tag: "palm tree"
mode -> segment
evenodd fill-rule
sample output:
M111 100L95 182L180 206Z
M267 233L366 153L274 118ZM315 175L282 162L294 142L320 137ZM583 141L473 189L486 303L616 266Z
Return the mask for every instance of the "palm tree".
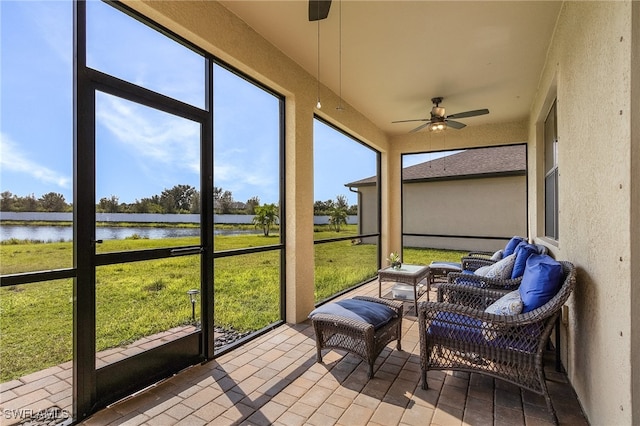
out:
M347 226L347 219L348 215L346 209L342 207L334 207L330 212L329 222L334 228L336 232L340 232L341 226L343 225Z
M265 204L264 206L255 206L255 215L252 221L256 228L260 226L263 230L264 236L269 236L270 229L273 225L277 223L278 218L278 214L277 209L275 204Z

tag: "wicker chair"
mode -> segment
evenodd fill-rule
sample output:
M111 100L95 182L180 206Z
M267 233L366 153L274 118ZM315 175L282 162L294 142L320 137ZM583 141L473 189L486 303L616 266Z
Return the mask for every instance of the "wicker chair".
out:
M475 258L482 259L490 259L494 254L494 252L490 251L470 251L465 257ZM519 241L518 242L522 241L526 241L526 238L518 236L513 236L510 240L505 246L503 250L506 250L509 245L510 244L515 240ZM515 244L517 243L512 243Z
M503 279L489 278L473 274L462 272L448 272L447 277L448 283L453 284L478 287L499 291L505 294L518 288L522 280L522 275L515 278ZM464 271L475 271L480 267L494 264L497 262L491 260L476 258L464 258L462 263ZM541 245L535 244L537 254L546 255L548 251L546 247ZM438 290L438 301L442 301L442 293Z
M374 373L373 368L376 359L389 342L397 339L397 349L401 351L401 342L403 307L403 302L365 296L356 296L352 299L363 300L383 304L395 311L395 318L376 330L372 324L340 316L327 314L317 314L312 317L312 322L316 336L317 362L322 363L322 349L341 349L356 355L368 364L368 377L373 379Z
M495 252L477 251L470 251L467 255L462 257L460 262L455 262L435 261L431 262L429 266L435 271L435 275L440 276L445 276L449 273L453 272L474 271L481 267L496 263L498 260L491 259ZM533 244L536 248L538 254L547 254L548 250L544 245L538 244ZM522 237L515 236L511 239L517 239L526 242L526 240Z
M491 257L494 253L480 252L470 252L469 255L465 256L461 258L461 270L474 271L483 266L494 264L497 260L492 260ZM548 250L546 246L539 244L533 244L536 248L538 254L548 254Z
M487 306L503 296L503 291L447 283L442 285L442 302L420 302L419 312L420 350L423 389L427 388L427 370L454 370L480 373L504 380L544 396L550 413L556 424L557 418L549 396L542 363L544 349L559 314L575 285L575 268L571 263L562 261L562 286L551 300L542 306L527 313L511 316L490 314L483 311Z
M505 294L518 288L522 280L522 276L516 278L503 280L494 278L489 278L477 275L459 272L450 272L447 277L447 283L439 285L437 296L437 302L447 301L455 304L459 298L456 289L462 287L464 291L459 295L466 296L465 288L472 287L491 290L498 294L498 298ZM465 303L463 296L459 303ZM444 299L445 293L447 296L447 300Z

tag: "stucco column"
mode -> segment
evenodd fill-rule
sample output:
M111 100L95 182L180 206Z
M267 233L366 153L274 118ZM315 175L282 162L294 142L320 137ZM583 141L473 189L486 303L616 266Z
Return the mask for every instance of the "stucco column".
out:
M401 250L402 246L402 233L401 182L401 157L400 152L396 149L390 148L390 150L382 154L381 187L382 208L381 235L382 254L381 265L386 265L385 257L391 252L397 252Z
M314 170L313 165L313 108L314 102L311 98L302 101L287 98L285 115L286 125L286 150L285 154L286 188L285 194L286 204L286 322L291 323L298 323L306 320L308 314L314 307L314 268L313 219Z

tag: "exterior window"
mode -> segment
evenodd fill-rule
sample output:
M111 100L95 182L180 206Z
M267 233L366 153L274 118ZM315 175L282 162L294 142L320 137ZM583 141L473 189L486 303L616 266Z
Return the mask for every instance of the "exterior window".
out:
M497 250L513 235L527 234L527 149L525 144L474 148L457 151L447 151L403 154L402 159L402 216L403 248L428 250L432 248L456 250ZM473 205L473 216L482 220L468 220L468 205ZM431 256L426 253L415 261L421 264ZM437 200L437 208L433 208L434 200Z
M315 302L320 303L332 298L348 289L355 287L376 277L379 266L379 177L379 153L355 138L317 118L314 121L314 201L315 279Z
M559 239L558 218L558 150L557 121L556 102L554 102L544 124L545 172L545 236L557 240Z
M3 2L0 6L0 39L10 41L2 49L0 164L0 259L0 336L0 383L19 381L21 377L34 374L52 384L60 363L71 370L54 385L64 399L52 394L38 402L43 406L55 406L75 422L122 397L241 344L269 326L283 322L284 314L284 196L283 97L229 68L216 63L216 59L118 2L66 1ZM25 382L2 394L3 404L22 409L21 400L32 384Z
M216 333L215 354L222 354L238 337L253 333L277 323L283 319L283 290L284 282L283 261L285 236L283 219L285 215L282 193L283 175L283 154L282 123L283 99L266 88L221 65L215 64L212 95L214 115L213 178L212 202L214 217L214 322Z
M73 411L71 378L67 376L57 379L54 373L62 371L57 365L69 362L73 352L73 265L73 234L71 224L74 210L73 195L73 152L72 79L73 1L41 1L19 2L7 1L0 4L1 73L0 82L0 207L1 214L0 235L0 382L2 386L2 424L29 423L28 412L35 414L40 408L56 406L60 411L46 411L56 423L70 418ZM19 381L22 376L37 375L38 381ZM53 392L44 391L45 386L52 386Z

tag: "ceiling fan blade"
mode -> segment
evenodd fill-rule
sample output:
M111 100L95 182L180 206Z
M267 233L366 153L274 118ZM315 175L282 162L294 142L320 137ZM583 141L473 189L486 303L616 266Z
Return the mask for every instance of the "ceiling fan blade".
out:
M429 121L425 123L410 131L409 133L413 133L418 131L424 128L430 124L431 122Z
M447 119L446 122L447 126L456 129L461 129L467 126L463 123Z
M407 122L424 121L430 121L430 119L424 118L422 119L414 119L408 120L392 121L392 123L400 123Z
M484 115L489 113L489 109L478 109L480 110L476 110L459 113L453 114L446 117L449 118L455 118L455 119L471 117L475 116Z
M315 21L327 19L331 4L331 0L309 0L308 7L309 21Z

